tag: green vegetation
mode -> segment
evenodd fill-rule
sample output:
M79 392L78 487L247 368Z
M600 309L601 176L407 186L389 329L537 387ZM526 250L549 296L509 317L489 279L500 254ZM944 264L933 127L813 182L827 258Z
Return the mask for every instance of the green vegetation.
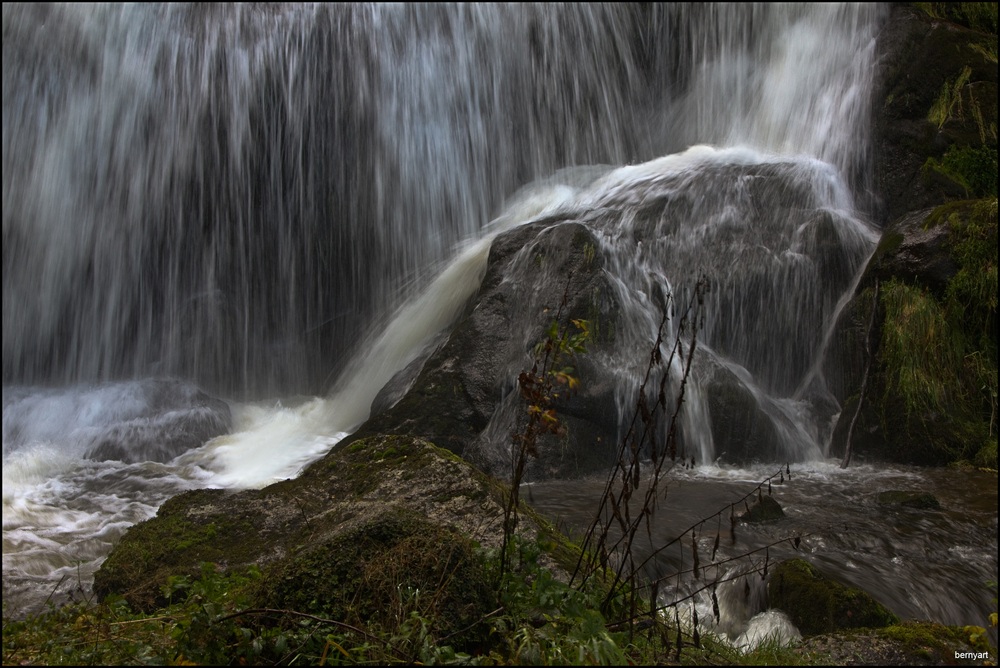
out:
M912 4L933 17L947 20L969 28L983 32L996 34L998 18L997 3L969 2L918 2Z
M916 658L937 663L952 663L954 658L952 654L954 647L967 644L975 651L988 653L995 656L995 652L991 648L986 637L985 629L977 626L952 627L934 623L908 621L877 630L878 636L899 642L904 650Z
M969 197L997 197L997 149L986 146L975 147L963 146L961 147L952 147L939 162L932 157L928 159L923 168L926 176L927 170L935 170L963 187ZM996 139L996 126L992 125L994 144ZM981 131L985 132L980 122Z
M879 412L887 432L902 430L909 438L922 438L947 461L971 462L982 468L996 469L997 370L997 202L996 198L952 203L941 206L928 217L927 225L949 225L949 252L958 269L940 299L922 287L894 279L885 284L880 297L884 321L882 326L880 360L885 377Z
M254 566L241 574L222 574L205 562L199 577L173 576L161 592L168 605L147 614L135 614L123 598L110 596L100 604L84 601L45 611L21 621L3 620L3 663L24 665L217 664L256 665L364 664L399 663L499 665L562 665L646 663L677 659L676 644L664 648L660 634L642 635L623 625L611 630L599 608L606 592L593 580L588 588L571 588L538 563L545 551L541 544L517 536L512 542L516 564L501 576L497 589L483 590L498 574L498 551L472 547L459 536L444 536L462 549L408 553L406 540L419 536L419 520L408 517L382 520L365 539L377 534L396 544L372 568L390 572L355 574L353 582L316 579L298 588L282 574L264 574ZM771 642L746 655L708 634L694 647L687 636L680 663L801 664L821 660L818 656L800 654ZM459 589L462 568L476 574L474 593L483 598L475 611L450 608L449 590ZM415 558L441 579L426 589L415 588L409 566ZM266 608L261 604L276 590L286 591L303 609ZM304 570L329 568L318 556L299 563ZM335 610L307 597L334 601ZM376 617L360 619L366 609ZM436 528L434 539L447 530Z

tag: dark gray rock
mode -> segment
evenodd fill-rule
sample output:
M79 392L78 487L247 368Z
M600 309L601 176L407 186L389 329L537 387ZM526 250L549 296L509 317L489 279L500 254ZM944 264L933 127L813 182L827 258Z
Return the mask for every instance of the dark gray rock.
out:
M716 455L725 463L740 464L752 461L779 461L782 457L779 436L772 420L762 408L751 390L730 370L716 363L712 363L711 367L702 380L707 395L711 419L711 426Z
M901 506L925 510L930 509L937 510L941 508L939 500L933 494L920 492L894 490L878 493L877 500L880 506Z
M136 384L140 400L144 408L99 430L84 457L98 461L116 460L131 463L146 461L166 462L189 450L200 446L210 439L229 432L232 426L232 418L229 406L225 401L209 396L192 385L175 379L147 379Z
M531 464L537 475L584 473L609 463L617 433L617 414L613 384L592 357L609 347L614 338L615 308L595 238L585 226L573 221L549 219L518 227L498 236L491 247L488 268L473 309L453 330L447 342L430 356L404 396L389 407L392 389L379 394L372 417L338 447L381 432L423 437L503 476L510 428L522 418L516 405L519 396L511 380L532 364L532 351L558 313L565 294L559 322L564 325L574 318L591 322L592 340L587 344L588 354L576 362L575 373L581 380L579 393L571 397L561 396L555 407L569 429L564 440L546 435L539 443L539 458ZM496 413L495 440L480 436ZM506 397L511 405L508 411L497 410ZM397 386L406 383L401 374Z
M995 117L997 100L997 67L983 56L977 45L994 37L968 29L950 22L932 18L914 7L895 5L877 41L880 56L875 90L875 160L877 188L884 200L883 222L894 221L912 211L940 205L950 200L970 197L963 186L934 171L921 174L927 158L940 159L951 145L979 145L979 130L971 114L957 115L939 127L928 120L929 111L946 83L955 83L965 67L970 67L969 84L963 94L964 106L969 107L972 95L982 110L983 118Z
M750 507L748 512L743 513L739 516L739 520L746 523L756 523L774 521L786 516L781 506L771 495L767 496L762 496L754 505Z

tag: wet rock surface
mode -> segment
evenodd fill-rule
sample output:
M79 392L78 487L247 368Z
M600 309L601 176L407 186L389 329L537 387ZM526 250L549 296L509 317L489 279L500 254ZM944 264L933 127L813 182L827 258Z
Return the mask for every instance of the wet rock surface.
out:
M531 367L533 349L557 314L564 294L561 323L574 319L589 320L594 336L587 350L596 353L614 339L614 307L599 255L594 254L596 240L586 226L570 221L550 220L524 225L498 236L491 247L487 272L471 312L455 327L446 343L430 356L407 392L387 409L390 402L379 398L372 417L347 439L347 443L378 433L404 434L425 438L477 464L488 472L503 476L509 464L496 443L481 435L502 403L515 404L519 397L512 383L520 371ZM548 436L540 442L540 458L532 461L531 468L546 475L587 473L609 465L618 428L613 385L589 359L579 359L575 373L580 379L580 393L555 405L570 426L567 443ZM519 406L511 405L508 411L512 420ZM507 446L509 434L496 437Z
M739 517L740 521L748 523L755 523L775 521L786 516L780 504L771 496L762 496L758 501L751 506L748 512L742 513Z

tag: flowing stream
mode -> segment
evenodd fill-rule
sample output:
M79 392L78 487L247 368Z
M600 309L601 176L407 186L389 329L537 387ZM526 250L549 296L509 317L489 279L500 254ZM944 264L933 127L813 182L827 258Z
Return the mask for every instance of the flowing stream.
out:
M874 247L869 127L875 37L887 12L879 5L268 6L3 5L3 588L8 611L28 611L91 585L94 572L122 533L180 491L203 487L250 488L293 476L363 422L383 385L439 342L479 288L493 238L515 225L556 214L588 219L622 310L621 344L601 362L618 384L619 408L629 405L665 295L683 296L695 274L706 273L715 286L704 316L701 367L747 391L774 427L759 460L807 462L791 493L791 522L863 522L865 539L834 531L808 549L903 614L976 624L983 606L978 582L996 571L996 494L977 481L966 498L957 473L883 468L831 469L824 459L839 406L824 386L820 364L828 331ZM722 500L753 474L725 464L726 447L711 438L707 375L701 374L683 416L686 452L700 467L675 486L686 515ZM905 486L940 488L943 515L859 513L858 498L896 478ZM583 484L547 508L577 527L593 504ZM979 525L994 533L992 560L984 554Z

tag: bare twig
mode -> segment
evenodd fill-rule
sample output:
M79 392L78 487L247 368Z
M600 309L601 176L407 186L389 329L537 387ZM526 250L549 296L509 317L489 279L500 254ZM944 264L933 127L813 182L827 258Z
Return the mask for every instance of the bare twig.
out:
M875 282L872 308L866 335L866 365L859 395L858 404L856 410L849 427L846 439L846 451L845 456L840 465L841 470L848 467L852 454L852 437L854 428L857 420L860 414L873 357L871 351L871 336L874 325L878 303L879 284L877 276Z

